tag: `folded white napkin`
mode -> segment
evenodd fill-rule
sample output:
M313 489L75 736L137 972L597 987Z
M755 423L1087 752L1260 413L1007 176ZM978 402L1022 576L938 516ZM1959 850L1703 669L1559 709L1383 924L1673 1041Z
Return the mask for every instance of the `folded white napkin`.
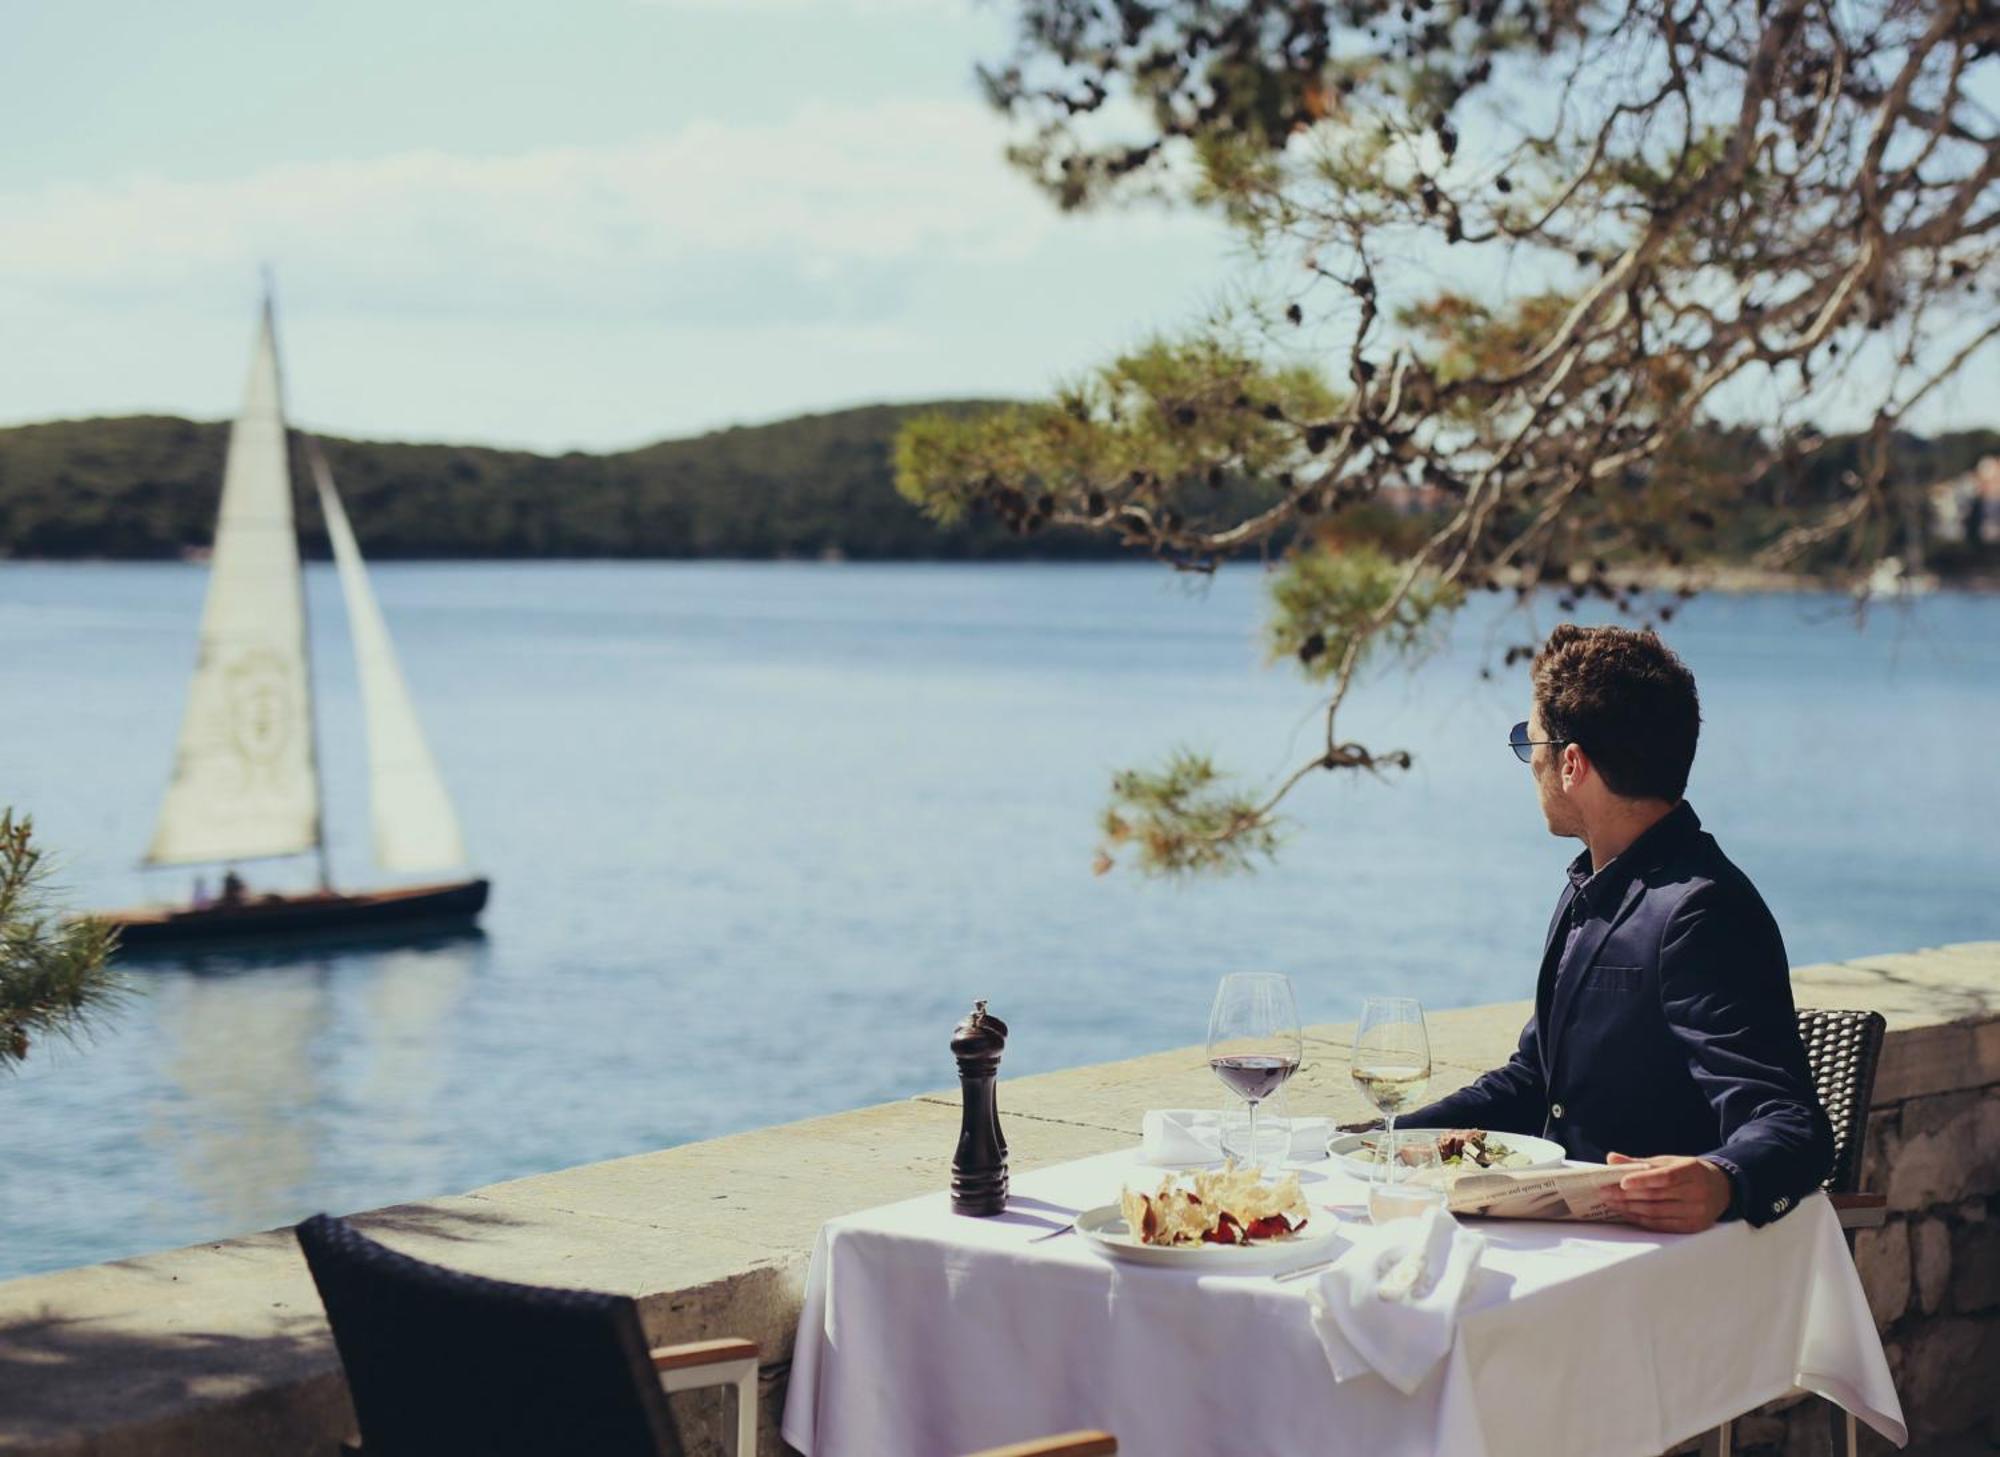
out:
M1166 1109L1148 1111L1143 1115L1141 1158L1150 1163L1170 1166L1221 1161L1223 1155L1221 1115L1214 1109ZM1259 1117L1259 1143L1264 1142L1266 1128L1285 1127L1290 1135L1289 1159L1321 1158L1332 1132L1332 1120L1324 1117L1279 1118Z
M1461 1225L1439 1206L1417 1216L1374 1229L1355 1229L1353 1246L1316 1282L1310 1296L1313 1323L1337 1382L1373 1372L1407 1395L1414 1392L1452 1348L1460 1306L1484 1253L1486 1238Z

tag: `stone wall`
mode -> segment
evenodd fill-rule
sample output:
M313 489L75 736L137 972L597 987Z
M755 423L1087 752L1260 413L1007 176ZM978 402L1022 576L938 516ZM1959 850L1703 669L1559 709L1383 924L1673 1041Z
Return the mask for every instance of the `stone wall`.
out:
M1856 1258L1916 1438L1987 1428L1985 1435L2000 1445L2000 1085L1983 1088L1918 1097L1876 1110L1871 1119L1866 1179L1890 1197L1890 1219L1881 1230L1860 1232Z
M778 1454L776 1428L807 1257L825 1219L941 1187L956 1132L956 1096L946 1093L565 1171L359 1215L363 1227L408 1253L493 1276L630 1293L655 1343L736 1334L763 1344L764 1451ZM327 1457L351 1425L342 1382L312 1287L288 1232L281 1230L0 1284L0 1452L70 1457ZM2000 1443L2000 942L1799 969L1794 982L1800 1005L1876 1007L1890 1019L1864 1166L1867 1183L1890 1196L1889 1225L1863 1236L1857 1252L1919 1450L1954 1457ZM1215 1087L1198 1048L1005 1082L1001 1100L1017 1169L1128 1146L1147 1107L1213 1104ZM1449 1091L1508 1056L1528 1007L1521 1003L1438 1012L1432 1020L1436 1092ZM1364 1112L1344 1073L1349 1027L1310 1028L1306 1065L1290 1088L1294 1107L1352 1118ZM1825 1407L1812 1401L1780 1404L1743 1422L1738 1449L1797 1457L1826 1450ZM711 1451L723 1399L697 1392L675 1400L697 1452Z
M1958 948L1934 957L1876 957L1845 977L1850 993L1889 1002L1892 987L1912 1001L1929 1001L1945 1020L1891 1034L1871 1114L1863 1170L1863 1186L1887 1194L1890 1214L1884 1228L1857 1234L1856 1259L1911 1426L1913 1445L1924 1447L1956 1434L2000 1447L2000 984L1954 973L1953 953L1990 968L1994 946Z

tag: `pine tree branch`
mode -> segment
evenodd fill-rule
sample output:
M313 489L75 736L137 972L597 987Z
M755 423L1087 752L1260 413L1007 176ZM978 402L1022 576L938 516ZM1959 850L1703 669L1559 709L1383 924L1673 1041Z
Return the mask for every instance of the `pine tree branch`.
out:
M33 842L32 820L0 809L0 1069L21 1062L37 1039L51 1035L76 1036L123 998L127 989L108 964L116 939L108 926L92 919L57 920L43 853Z

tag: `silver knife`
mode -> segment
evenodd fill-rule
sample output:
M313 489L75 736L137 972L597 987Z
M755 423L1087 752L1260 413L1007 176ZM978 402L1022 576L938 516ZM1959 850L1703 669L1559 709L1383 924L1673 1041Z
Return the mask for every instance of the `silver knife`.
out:
M1324 1270L1336 1263L1336 1258L1327 1258L1277 1273L1272 1277L1274 1282L1281 1283L1298 1279Z

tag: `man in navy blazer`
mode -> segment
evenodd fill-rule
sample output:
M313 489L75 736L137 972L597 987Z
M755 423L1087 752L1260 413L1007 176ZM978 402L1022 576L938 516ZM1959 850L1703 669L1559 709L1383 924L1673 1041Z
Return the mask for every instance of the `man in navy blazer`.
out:
M1531 717L1511 735L1515 753L1530 764L1550 832L1582 840L1546 938L1533 1011L1511 1061L1468 1086L1398 1121L1401 1127L1473 1127L1547 1136L1577 1159L1634 1165L1613 1196L1626 1220L1649 1229L1688 1233L1733 1216L1758 1225L1780 1217L1820 1185L1834 1159L1830 1126L1815 1093L1795 1018L1786 953L1774 919L1750 881L1721 851L1683 798L1701 720L1693 675L1653 632L1565 624L1556 629L1534 663Z

